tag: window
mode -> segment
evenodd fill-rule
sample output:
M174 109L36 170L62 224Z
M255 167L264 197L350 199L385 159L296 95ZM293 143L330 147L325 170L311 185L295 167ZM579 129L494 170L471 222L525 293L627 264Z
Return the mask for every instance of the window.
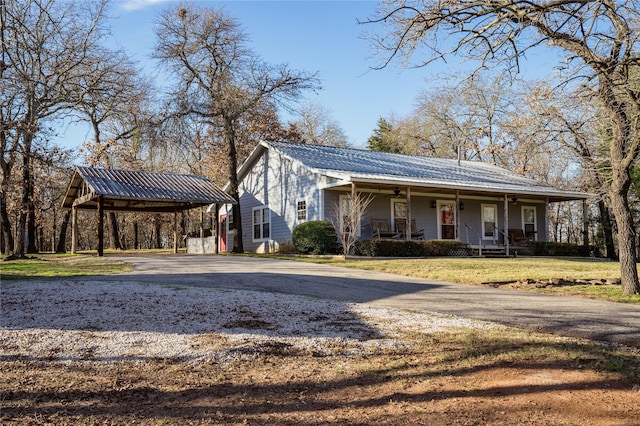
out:
M536 233L537 233L536 214L536 207L532 206L522 206L522 216L523 230L525 234L525 237L535 240L537 240Z
M297 202L297 220L300 221L305 221L307 218L307 211L306 202L307 201L303 200Z
M394 231L398 232L398 229L395 229L396 219L407 219L407 204L405 200L399 201L401 200L392 200L392 221L394 225ZM406 220L405 223L406 225Z
M269 239L270 235L270 210L266 207L259 207L253 209L253 241L264 240Z
M482 204L482 239L496 239L497 213L497 205Z

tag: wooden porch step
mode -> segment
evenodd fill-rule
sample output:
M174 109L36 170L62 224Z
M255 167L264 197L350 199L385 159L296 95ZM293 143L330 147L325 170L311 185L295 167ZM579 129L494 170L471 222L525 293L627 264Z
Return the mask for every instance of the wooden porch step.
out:
M483 246L475 245L471 245L471 248L473 255L477 256L481 255L487 257L507 257L506 252L506 246L496 245L481 245Z

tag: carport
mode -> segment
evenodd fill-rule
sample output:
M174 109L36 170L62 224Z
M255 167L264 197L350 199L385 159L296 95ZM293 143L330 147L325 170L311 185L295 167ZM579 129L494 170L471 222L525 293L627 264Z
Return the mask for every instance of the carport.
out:
M177 214L182 211L214 204L235 204L236 202L231 196L220 189L203 176L110 169L90 167L77 167L72 176L62 204L63 208L72 210L72 254L77 251L77 209L97 210L98 257L103 255L104 235L104 211L112 211L166 213L174 212L174 253L178 252Z

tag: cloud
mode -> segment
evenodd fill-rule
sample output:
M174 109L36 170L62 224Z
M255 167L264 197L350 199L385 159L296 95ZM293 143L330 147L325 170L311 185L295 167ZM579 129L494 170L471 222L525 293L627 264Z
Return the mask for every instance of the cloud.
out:
M130 11L140 10L161 3L166 2L171 0L126 0L121 4L121 8L125 10Z

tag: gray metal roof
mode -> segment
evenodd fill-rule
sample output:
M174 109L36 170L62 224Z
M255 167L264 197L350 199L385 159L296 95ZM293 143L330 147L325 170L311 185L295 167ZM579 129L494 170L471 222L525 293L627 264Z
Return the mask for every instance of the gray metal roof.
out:
M76 167L63 202L63 208L71 208L74 204L80 208L95 209L97 205L97 196L103 196L105 210L158 211L177 211L217 203L235 203L232 197L217 187L205 177L199 176L125 170L108 169L89 167Z
M496 166L486 163L407 155L372 151L363 149L342 148L283 142L262 142L263 146L276 150L285 156L321 174L351 182L385 183L389 184L406 185L477 192L545 196L557 201L588 198L589 194L581 192L558 189Z

